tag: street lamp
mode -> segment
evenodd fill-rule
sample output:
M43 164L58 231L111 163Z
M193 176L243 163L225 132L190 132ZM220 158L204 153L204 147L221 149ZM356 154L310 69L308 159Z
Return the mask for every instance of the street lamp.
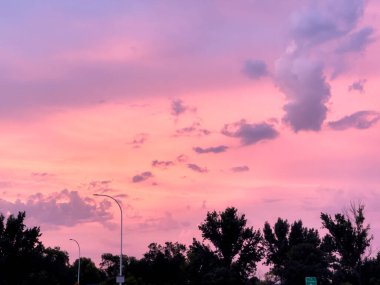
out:
M120 234L120 268L119 275L116 279L117 283L121 284L124 283L124 278L122 274L122 251L123 237L122 232L123 234L123 217L122 208L119 202L113 197L109 195L101 194L92 194L95 196L100 196L109 198L116 202L120 210L121 219Z
M80 258L81 260L80 246L78 242L79 241L77 241L74 239L70 238L69 240L74 241L78 246L79 252L78 267L77 283L79 285L80 283Z

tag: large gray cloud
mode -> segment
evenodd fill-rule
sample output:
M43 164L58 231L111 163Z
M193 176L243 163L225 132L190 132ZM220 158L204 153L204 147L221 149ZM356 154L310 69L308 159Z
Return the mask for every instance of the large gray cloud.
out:
M283 119L295 132L306 130L319 131L326 118L328 110L327 104L331 96L330 87L325 75L323 58L314 56L319 53L319 47L328 42L333 47L340 43L346 51L360 51L369 43L373 28L367 27L355 32L354 30L363 13L365 5L365 0L328 0L326 1L310 1L308 5L293 16L291 33L293 41L284 54L275 64L275 80L281 91L285 94L288 101L283 108L285 112ZM321 60L314 59L321 58Z
M329 127L335 130L345 130L350 128L363 129L367 129L371 127L375 124L380 120L380 112L370 111L366 110L368 111L359 111L350 115L344 117L336 121L332 121L328 123Z
M200 147L194 147L193 150L197 153L201 154L210 153L220 153L225 152L228 148L228 146L222 145L215 147L202 148Z
M244 120L234 123L225 125L222 130L222 134L231 137L239 138L242 145L250 145L255 144L261 141L275 139L278 135L278 131L271 124L265 123L249 124Z
M277 83L279 87L287 96L288 102L284 107L286 113L283 120L291 126L294 131L307 130L312 130L316 131L320 130L322 124L325 119L328 110L325 104L330 98L330 87L323 74L323 66L321 62L311 60L303 57L295 58L291 54L277 61L276 68L276 73Z
M39 193L29 196L26 201L16 200L14 203L0 198L0 207L4 213L5 212L15 213L19 211L25 211L27 215L27 218L42 224L46 224L58 226L74 226L80 223L93 222L108 223L112 218L112 214L108 211L112 205L109 201L102 201L98 204L96 204L94 199L91 198L81 197L77 191L64 190L60 192L47 195Z

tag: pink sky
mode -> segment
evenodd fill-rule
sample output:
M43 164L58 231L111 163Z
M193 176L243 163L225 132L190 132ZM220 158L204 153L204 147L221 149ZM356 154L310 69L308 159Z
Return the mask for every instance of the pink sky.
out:
M2 133L0 144L0 211L5 214L26 210L28 226L40 225L46 246L59 246L70 253L72 259L76 257L76 246L68 238L74 238L81 243L83 255L99 261L102 253L119 251L119 210L112 201L94 197L93 192L117 196L124 208L125 254L141 257L150 242L180 241L187 244L200 235L197 227L210 210L222 211L228 206L234 206L247 216L250 225L261 229L265 221L274 222L279 216L293 221L301 218L307 226L320 228L319 212L336 213L349 206L350 202L364 202L375 239L373 251L380 250L380 227L378 206L380 179L380 104L378 79L380 62L378 36L380 4L373 0L280 1L276 0L214 1L164 1L114 2L93 1L27 2L15 1L1 4L0 15L2 42L0 49L0 129Z

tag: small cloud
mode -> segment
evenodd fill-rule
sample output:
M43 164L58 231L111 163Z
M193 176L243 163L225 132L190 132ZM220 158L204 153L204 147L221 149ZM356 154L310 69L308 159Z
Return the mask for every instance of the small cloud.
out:
M171 114L175 116L178 116L188 111L195 112L196 110L196 108L189 106L184 104L183 100L179 99L175 99L177 100L173 100L171 106Z
M134 183L139 183L144 181L154 176L153 175L151 172L147 171L145 172L144 172L140 174L133 176L132 181Z
M262 77L267 76L268 74L267 66L265 62L261 60L246 60L244 64L243 70L242 70L245 75L252 79L258 79Z
M152 167L163 169L167 169L169 167L174 165L174 162L172 161L163 161L156 160L152 161Z
M249 167L244 165L245 166L239 166L233 167L232 166L231 171L237 173L242 172L246 172L250 170Z
M142 133L138 134L137 134L129 144L131 144L134 148L138 148L146 142L148 138L148 134Z
M192 149L197 153L201 154L210 153L220 153L225 152L228 148L228 146L223 145L219 145L221 146L213 147L206 148L196 147Z
M364 51L367 46L375 40L371 37L374 31L375 30L371 27L365 27L360 30L351 34L341 45L342 46L338 47L337 52L342 53L356 52L360 52Z
M269 140L274 139L278 136L278 132L274 129L273 125L266 123L253 124L249 124L244 120L234 123L225 125L221 132L225 135L231 137L240 138L241 144L244 145L252 145L264 140Z
M188 161L189 160L188 156L187 156L183 154L181 156L180 154L177 158L177 161L181 163L184 163Z
M357 91L361 93L364 93L364 84L366 83L366 79L362 79L357 81L356 81L351 84L348 88L349 91Z
M192 170L199 173L206 173L208 172L207 168L203 168L195 164L189 163L191 164L187 164L187 167Z
M204 129L200 127L200 123L194 123L192 126L179 129L176 130L176 135L179 136L205 136L211 134L211 131Z
M375 111L360 111L353 114L344 117L336 121L332 121L328 123L329 127L332 129L342 131L340 130L345 130L350 128L361 129L367 129L371 127L375 124L380 120L380 113Z

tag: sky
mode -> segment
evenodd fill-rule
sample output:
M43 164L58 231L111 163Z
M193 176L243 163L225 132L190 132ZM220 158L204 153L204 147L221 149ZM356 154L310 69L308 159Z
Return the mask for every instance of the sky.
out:
M118 254L120 243L120 210L110 198L92 196L96 193L110 195L119 200L123 207L124 254L141 257L151 242L178 241L189 245L194 237L201 238L198 227L209 211L221 211L232 205L247 217L249 227L262 228L266 220L273 224L279 216L292 222L301 218L305 225L321 230L320 212L334 214L349 208L351 203L365 203L367 220L374 235L373 251L380 251L380 227L378 202L380 197L380 103L378 79L380 72L378 29L380 25L380 2L373 0L279 0L135 1L50 1L44 0L28 1L15 0L0 3L0 212L7 215L26 210L28 226L40 226L44 245L57 246L69 252L72 261L78 253L70 237L79 241L83 255L99 262L101 254L107 252Z

